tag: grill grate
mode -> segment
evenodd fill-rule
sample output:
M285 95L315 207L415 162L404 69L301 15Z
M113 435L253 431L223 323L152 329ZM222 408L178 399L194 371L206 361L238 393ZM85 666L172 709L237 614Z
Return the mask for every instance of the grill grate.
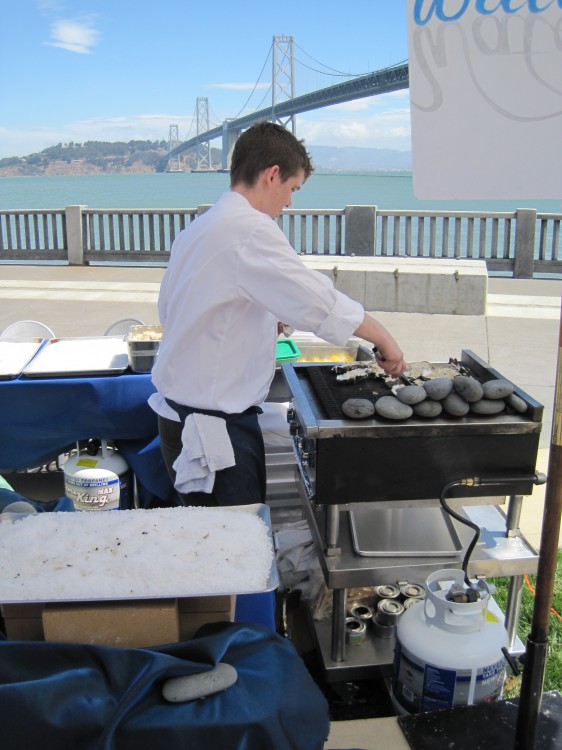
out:
M340 383L336 381L336 375L332 370L332 366L311 366L306 369L316 395L325 411L328 419L340 419L344 416L341 408L343 403L350 398L365 398L374 403L379 397L392 394L391 387L395 380L390 385L378 378L371 377L358 383Z

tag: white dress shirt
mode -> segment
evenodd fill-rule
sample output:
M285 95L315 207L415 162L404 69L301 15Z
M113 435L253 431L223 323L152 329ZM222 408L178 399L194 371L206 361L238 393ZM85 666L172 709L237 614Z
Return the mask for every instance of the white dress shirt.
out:
M364 310L360 304L335 289L331 281L320 273L306 268L274 220L251 206L245 197L229 190L206 212L194 220L174 241L169 264L162 280L158 308L164 334L151 377L158 393L150 402L156 412L169 418L177 418L165 403L164 397L191 407L235 413L261 403L266 399L275 371L277 324L279 320L299 330L309 331L339 347L346 343L363 320Z

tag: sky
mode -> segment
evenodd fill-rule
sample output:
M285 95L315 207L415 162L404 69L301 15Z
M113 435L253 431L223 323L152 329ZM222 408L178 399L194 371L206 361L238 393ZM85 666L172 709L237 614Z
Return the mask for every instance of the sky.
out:
M3 0L0 33L0 158L32 154L59 143L93 141L168 140L171 125L177 125L180 141L196 134L196 99L207 98L211 128L232 117L268 106L272 100L270 88L273 78L272 48L274 36L292 37L295 61L295 96L345 80L340 74L363 74L407 60L406 0L355 0L349 6L339 0L284 0L278 3L259 3L255 0L219 1L210 4L180 0ZM408 89L399 92L370 97L297 115L297 135L309 145L377 147L407 150L411 148ZM220 139L211 145L221 147Z

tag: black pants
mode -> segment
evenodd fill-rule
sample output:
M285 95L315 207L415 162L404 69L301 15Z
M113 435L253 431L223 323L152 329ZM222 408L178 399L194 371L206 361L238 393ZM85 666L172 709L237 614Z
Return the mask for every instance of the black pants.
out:
M178 493L182 505L203 506L222 506L252 504L265 502L266 486L265 452L263 438L258 420L259 407L253 407L242 413L228 414L221 412L195 409L168 401L168 403L180 416L181 422L159 417L158 422L161 449L168 473L174 483L176 478L173 464L182 450L181 435L187 416L192 413L201 413L224 418L234 453L235 465L216 472L215 481L212 493L195 492L186 494Z

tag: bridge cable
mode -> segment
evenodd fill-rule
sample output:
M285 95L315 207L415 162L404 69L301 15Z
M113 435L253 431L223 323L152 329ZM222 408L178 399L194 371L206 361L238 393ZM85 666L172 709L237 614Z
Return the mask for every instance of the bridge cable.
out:
M238 119L248 104L255 91L263 73L267 63L271 55L272 51L273 44L270 46L268 54L265 60L257 80L248 98L238 113L232 119Z
M293 44L312 60L325 68L330 71L334 74L342 76L356 77L360 77L369 74L367 73L345 73L332 68L331 67L316 59L311 55L303 48L295 42ZM318 70L310 67L298 59L297 61L305 67L306 67L315 72L322 73L326 75L330 75L324 71Z

